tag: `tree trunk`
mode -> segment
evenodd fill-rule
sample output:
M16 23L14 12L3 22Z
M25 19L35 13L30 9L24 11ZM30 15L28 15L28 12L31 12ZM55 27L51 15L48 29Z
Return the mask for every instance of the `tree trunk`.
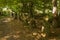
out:
M58 19L57 14L58 16L57 10L57 0L52 0L53 10L52 9L53 17L52 24L51 31L52 29L51 33L55 33L55 29L53 29L57 27L57 24Z
M53 11L52 12L54 17L58 16L57 15L57 0L52 0L53 7Z

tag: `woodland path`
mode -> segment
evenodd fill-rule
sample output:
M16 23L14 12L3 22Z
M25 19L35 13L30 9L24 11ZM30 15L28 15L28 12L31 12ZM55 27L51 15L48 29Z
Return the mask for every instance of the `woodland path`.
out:
M41 40L39 38L41 37L40 33L40 29L32 29L28 27L25 27L22 22L18 20L14 20L11 18L2 18L4 19L0 19L0 40ZM60 40L60 33L58 38L57 35L50 37L51 39L48 40L56 40L54 39L59 40ZM60 32L60 29L55 29L59 32ZM6 22L6 20L7 20L7 21ZM52 33L52 35L53 35L53 34Z

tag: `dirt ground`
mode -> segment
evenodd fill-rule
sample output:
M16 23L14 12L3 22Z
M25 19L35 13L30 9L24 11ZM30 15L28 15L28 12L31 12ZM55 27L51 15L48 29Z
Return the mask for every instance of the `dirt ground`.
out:
M36 28L35 29L23 25L23 23L20 20L10 20L8 17L6 22L6 18L0 19L0 40L60 40L60 37L57 37L57 36L47 37L46 39L44 36L45 36L46 34L43 34L43 33L42 34L40 33L40 29ZM59 35L60 36L60 34ZM42 35L43 35L43 36ZM43 37L43 38L42 38Z

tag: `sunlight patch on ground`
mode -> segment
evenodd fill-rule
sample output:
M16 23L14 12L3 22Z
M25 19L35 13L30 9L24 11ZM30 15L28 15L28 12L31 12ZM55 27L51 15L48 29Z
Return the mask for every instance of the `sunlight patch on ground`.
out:
M11 22L13 19L14 18L7 18L2 22Z

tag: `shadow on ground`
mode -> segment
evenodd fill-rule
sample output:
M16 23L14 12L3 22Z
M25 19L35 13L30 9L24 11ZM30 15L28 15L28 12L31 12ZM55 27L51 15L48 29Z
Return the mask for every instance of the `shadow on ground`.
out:
M24 27L24 26L22 22L18 20L10 20L8 17L6 21L6 18L2 18L4 19L0 19L0 40L46 40L44 39L40 39L41 37L40 33L40 29L30 29L32 28ZM55 39L58 37L54 38L56 37L52 37L52 39L47 39L50 40L60 40L60 39Z

